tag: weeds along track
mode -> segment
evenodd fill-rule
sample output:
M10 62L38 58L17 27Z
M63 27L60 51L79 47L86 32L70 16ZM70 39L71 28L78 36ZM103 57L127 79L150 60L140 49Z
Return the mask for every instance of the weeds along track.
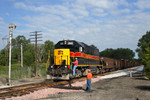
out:
M48 80L38 83L33 83L17 86L16 86L5 88L0 89L0 99L2 99L14 97L20 96L24 95L29 94L32 92L42 89L51 87L59 85L64 85L69 84L69 81L61 81L55 82ZM86 77L82 77L80 78L73 79L72 78L71 83L73 83L77 81L81 81L86 80ZM108 72L108 73L93 75L93 77L101 76L110 74L111 73L113 72Z

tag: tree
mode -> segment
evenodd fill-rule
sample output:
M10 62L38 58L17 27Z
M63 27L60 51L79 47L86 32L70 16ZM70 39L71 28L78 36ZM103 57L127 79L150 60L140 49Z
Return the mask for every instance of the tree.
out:
M142 59L143 59L146 49L147 48L149 48L150 46L150 31L147 31L145 35L141 36L143 37L139 39L138 44L137 46L139 47L135 50L139 53L138 54L139 58Z
M4 66L6 62L5 61L5 50L3 48L0 52L0 65L3 65Z
M20 46L21 48L21 42L23 46L23 51L24 51L28 50L28 46L30 42L30 40L25 38L25 36L21 35L18 36L14 39L12 39L12 63L20 62L21 54L20 50L21 50Z
M38 45L37 48L37 58L38 62L42 62L42 59L44 55L44 45L42 44L43 45Z
M35 62L35 49L33 44L28 44L27 47L28 49L24 51L24 60L23 58L24 64L29 66Z
M127 48L120 48L116 49L107 49L101 52L100 51L100 56L113 58L118 59L132 60L134 59L135 53L131 50Z
M20 62L21 58L20 60L21 56L21 42L23 46L23 58L24 64L29 66L34 63L35 63L35 48L33 44L30 44L30 40L25 38L25 36L21 35L17 36L16 38L12 39L12 63L16 63ZM46 41L45 42L45 43L41 45L38 45L37 52L37 56L38 62L46 62L48 59L49 49L51 53L51 55L50 53L51 57L52 62L53 61L54 51L54 43L52 41L48 40ZM5 65L5 54L4 50L1 50L0 53L0 65Z
M139 47L135 50L138 52L138 55L142 62L145 66L145 73L148 78L150 78L150 31L147 31L146 34L143 35L142 38L139 39L138 44L137 46Z
M51 59L53 62L54 54L54 43L52 41L48 40L46 42L45 40L44 46L44 50L45 48L44 53L44 61L45 63L48 59L49 49L50 51Z
M144 50L142 57L144 58L142 60L145 65L149 60L150 62L150 47L145 48L145 52Z
M92 47L97 48L96 46L92 44L93 45L89 45Z

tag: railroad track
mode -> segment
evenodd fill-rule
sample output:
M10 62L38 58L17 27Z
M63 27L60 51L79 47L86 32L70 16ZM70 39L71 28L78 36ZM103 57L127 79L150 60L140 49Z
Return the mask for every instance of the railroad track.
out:
M49 81L42 81L44 82L36 83L32 83L23 85L10 87L6 88L0 89L0 99L2 99L14 97L21 96L26 94L30 94L32 92L42 89L55 86L58 85L65 85L70 83L68 82L70 81L61 81L57 82ZM82 78L72 79L70 82L73 83L77 81L82 81L86 79L86 77L80 77ZM93 77L101 76L106 75L111 73L113 72L108 72L108 73L93 75Z
M11 87L0 89L0 99L3 99L13 97L20 96L31 93L32 92L37 91L37 90L45 88L50 87L57 85L61 85L69 83L66 81L55 82L49 81L43 81L45 82L38 83L34 83L23 85Z

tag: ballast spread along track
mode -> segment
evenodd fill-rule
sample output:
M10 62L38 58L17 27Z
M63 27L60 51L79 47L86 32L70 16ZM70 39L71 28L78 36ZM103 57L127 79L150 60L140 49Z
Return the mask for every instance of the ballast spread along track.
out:
M86 80L86 77L80 77L82 78L73 79L70 81L62 81L54 82L49 80L49 81L47 80L43 82L37 83L33 83L22 85L10 87L0 89L0 99L2 99L14 97L21 96L32 93L32 92L37 91L41 89L48 88L59 85L65 85L70 83L68 82L72 83L74 82ZM105 75L112 73L113 72L108 72L110 73L101 74L93 75L93 77L96 77L100 75L102 76Z

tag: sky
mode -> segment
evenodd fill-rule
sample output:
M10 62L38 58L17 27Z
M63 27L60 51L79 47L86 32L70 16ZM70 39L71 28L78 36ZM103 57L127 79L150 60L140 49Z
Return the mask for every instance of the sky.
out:
M16 29L13 32L13 39L19 35L24 35L27 39L30 38L30 32L37 31L42 31L42 40L44 41L38 43L44 43L45 40L50 40L56 43L61 40L65 39L76 40L85 43L89 45L94 44L101 52L107 48L111 48L115 49L120 48L128 48L134 51L137 47L138 40L147 32L145 31L150 31L150 0L0 0L0 50L3 49L6 44L6 40L2 42L2 38L9 37L9 29L8 27L10 23L14 23L16 25Z

